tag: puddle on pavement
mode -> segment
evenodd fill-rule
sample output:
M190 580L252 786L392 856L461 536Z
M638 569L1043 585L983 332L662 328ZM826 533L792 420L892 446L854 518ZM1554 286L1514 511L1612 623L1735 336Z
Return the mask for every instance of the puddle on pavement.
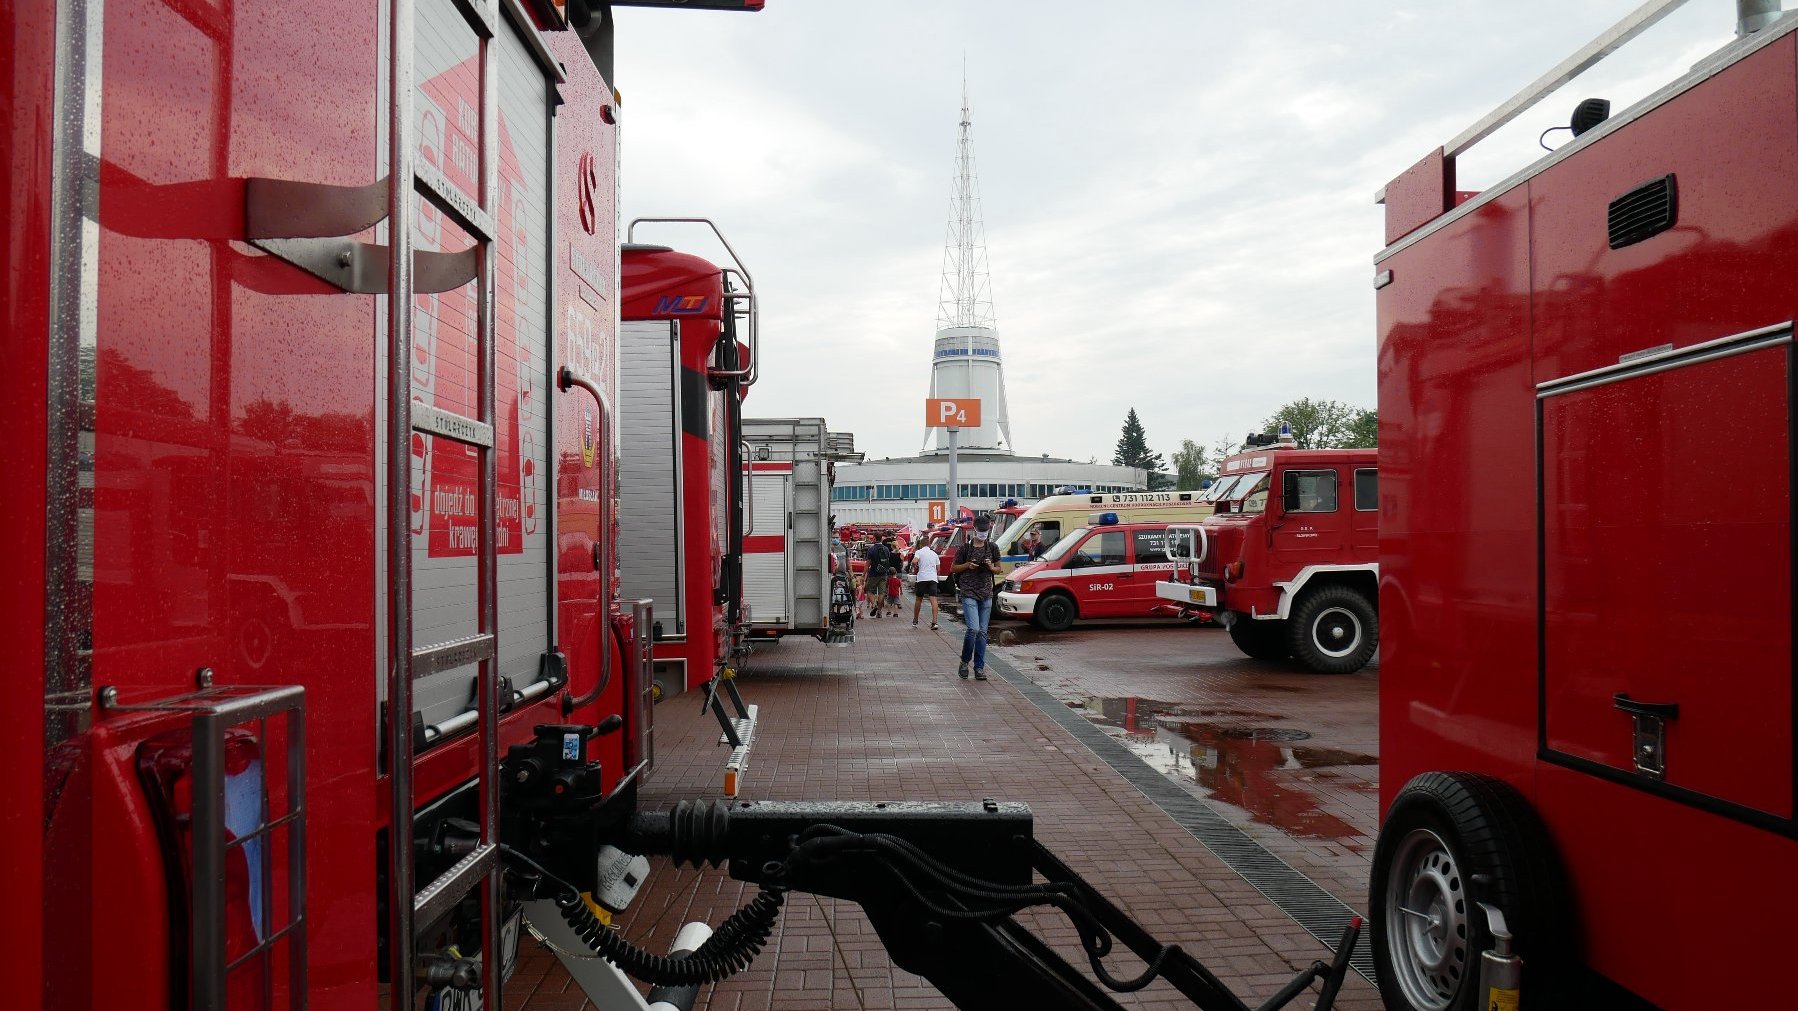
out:
M1360 791L1373 788L1363 776L1343 774L1347 767L1377 765L1373 755L1307 744L1312 735L1303 729L1265 725L1283 719L1279 715L1245 710L1199 709L1156 700L1132 698L1104 698L1069 704L1093 722L1122 731L1121 741L1147 764L1168 777L1198 785L1213 800L1240 808L1256 821L1273 826L1295 837L1342 841L1369 834L1323 808L1321 799L1311 783Z

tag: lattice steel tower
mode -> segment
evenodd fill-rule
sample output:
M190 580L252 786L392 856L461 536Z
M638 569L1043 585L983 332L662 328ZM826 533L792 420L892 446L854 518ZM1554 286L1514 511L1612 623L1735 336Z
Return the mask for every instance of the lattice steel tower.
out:
M944 258L932 363L931 397L977 397L982 403L982 425L959 432L958 449L965 452L1006 453L1012 452L1002 367L971 132L971 116L964 73L955 173ZM935 429L936 452L947 452L947 434Z

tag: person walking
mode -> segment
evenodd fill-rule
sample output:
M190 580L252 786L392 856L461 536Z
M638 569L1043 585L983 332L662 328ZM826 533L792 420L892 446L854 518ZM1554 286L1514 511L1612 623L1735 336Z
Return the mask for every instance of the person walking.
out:
M1001 572L1000 554L989 538L990 519L983 516L975 519L970 537L957 549L951 568L960 600L965 631L958 674L961 679L968 679L972 659L974 679L986 681L985 656L994 595L995 576Z
M921 543L913 552L913 563L915 568L913 628L918 628L922 607L925 601L929 601L932 618L929 628L933 631L938 630L938 606L937 601L940 561L940 556L928 540Z
M877 618L881 616L886 586L886 569L888 562L885 545L880 539L874 539L863 552L866 561L865 582L869 618Z
M897 568L888 570L887 587L887 596L891 607L890 616L896 617L900 615L902 605L903 581L900 573Z

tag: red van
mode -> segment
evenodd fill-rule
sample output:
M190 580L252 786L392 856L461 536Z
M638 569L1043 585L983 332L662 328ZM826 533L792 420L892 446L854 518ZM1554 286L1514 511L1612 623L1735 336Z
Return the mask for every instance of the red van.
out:
M1063 536L1038 560L1020 565L999 585L997 617L1027 618L1046 631L1064 631L1078 618L1123 618L1163 616L1167 613L1156 594L1156 580L1170 578L1174 568L1164 549L1167 527L1166 521L1120 524L1116 512L1094 516L1094 524Z

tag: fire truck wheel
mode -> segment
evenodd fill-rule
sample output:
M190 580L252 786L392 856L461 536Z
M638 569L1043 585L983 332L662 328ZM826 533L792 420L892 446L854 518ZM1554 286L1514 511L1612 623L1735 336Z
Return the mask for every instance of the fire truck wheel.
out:
M1525 991L1546 996L1561 989L1555 981L1566 956L1568 920L1558 863L1541 823L1526 800L1502 780L1465 773L1428 772L1413 778L1394 799L1376 844L1369 894L1373 949L1381 994L1390 1011L1475 1011L1479 1009L1478 980L1481 953L1491 946L1486 919L1476 903L1485 901L1502 911L1526 967Z
M1046 631L1055 632L1065 631L1072 625L1077 615L1077 608L1073 599L1065 594L1057 592L1045 593L1036 604L1033 620L1038 627Z
M1360 671L1371 659L1378 642L1377 610L1359 590L1343 585L1324 585L1305 594L1292 610L1287 624L1291 654L1302 664L1315 673L1344 674Z
M1282 620L1256 620L1239 615L1229 624L1229 633L1234 644L1246 655L1252 658L1265 661L1286 661L1291 655L1286 632L1287 622Z

